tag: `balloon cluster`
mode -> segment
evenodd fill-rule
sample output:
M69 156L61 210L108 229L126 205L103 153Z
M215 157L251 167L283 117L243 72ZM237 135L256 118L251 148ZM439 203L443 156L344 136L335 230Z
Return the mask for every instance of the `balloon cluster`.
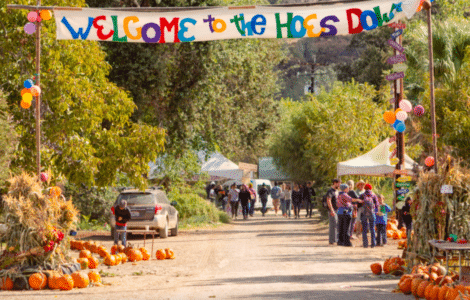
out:
M28 34L32 34L37 31L36 30L36 26L35 22L40 22L43 20L47 21L51 19L52 15L50 11L48 10L42 10L40 11L32 11L28 13L27 18L29 22L24 27L25 32Z
M22 108L26 109L30 108L33 97L33 96L36 97L40 95L41 93L41 89L38 85L34 85L34 81L32 79L28 79L24 81L23 85L24 87L21 92L22 100L20 104Z
M406 129L405 121L408 117L408 112L409 114L412 110L416 116L420 116L424 114L424 108L420 105L418 105L413 109L411 102L407 100L401 100L399 103L399 108L394 111L386 111L383 116L384 119L387 123L392 124L394 129L398 132L404 132Z

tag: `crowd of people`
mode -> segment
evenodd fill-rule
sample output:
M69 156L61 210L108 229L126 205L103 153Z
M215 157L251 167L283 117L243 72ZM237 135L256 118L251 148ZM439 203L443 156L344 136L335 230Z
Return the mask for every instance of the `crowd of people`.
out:
M325 206L329 212L329 244L341 246L352 247L351 239L357 239L355 232L358 236L362 232L363 248L382 246L387 243L386 227L387 223L387 214L392 210L385 202L384 195L376 195L372 190L372 185L361 180L356 185L356 190L354 190L354 183L351 179L346 184L342 184L340 180L334 179L331 187L327 192L325 196ZM407 235L411 234L412 226L412 219L410 213L410 207L412 199L408 197L401 211L401 221L399 227L404 223L407 230ZM358 218L360 223L356 222Z

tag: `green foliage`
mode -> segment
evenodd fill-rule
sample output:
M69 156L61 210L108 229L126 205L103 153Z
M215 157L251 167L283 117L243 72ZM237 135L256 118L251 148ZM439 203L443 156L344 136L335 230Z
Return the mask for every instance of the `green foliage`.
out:
M88 186L105 186L114 184L119 172L125 173L133 185L143 188L147 184L142 174L148 173L148 162L155 160L158 154L164 150L165 131L159 127L132 122L130 118L136 106L126 92L107 80L111 67L105 60L105 54L98 43L89 41L55 41L55 21L42 22L42 36L41 81L42 95L41 99L42 123L42 165L46 168L50 167L55 174L64 174L71 183L83 183ZM15 167L31 171L35 170L35 134L34 103L29 111L19 107L20 93L24 79L32 78L35 71L34 56L34 35L26 35L22 29L26 21L27 10L16 10L7 12L5 8L7 1L0 0L0 17L3 26L0 26L0 35L6 37L0 40L0 81L4 90L9 93L8 102L14 118L18 123L19 143L17 158L14 162ZM84 1L49 1L45 0L42 5L71 6L84 6ZM28 1L22 0L16 4L28 4Z
M89 225L90 226L100 225L109 221L110 209L113 205L118 195L117 191L111 188L105 188L95 187L89 188L83 185L76 185L72 183L66 183L64 191L64 195L67 199L72 198L73 203L80 212L81 214L81 222L79 226L80 227ZM90 229L89 227L84 229Z
M10 161L12 160L14 151L17 143L17 139L16 135L12 121L12 117L8 114L8 108L6 102L6 96L0 88L0 194L1 194L6 181L10 176Z
M285 101L282 106L283 124L273 139L271 152L277 164L294 180L305 180L305 178L314 178L318 184L329 184L330 180L336 176L336 164L370 150L389 135L390 130L381 117L386 107L373 101L378 94L370 84L346 83L336 83L329 93L323 92L316 97L311 97L310 101L299 103Z

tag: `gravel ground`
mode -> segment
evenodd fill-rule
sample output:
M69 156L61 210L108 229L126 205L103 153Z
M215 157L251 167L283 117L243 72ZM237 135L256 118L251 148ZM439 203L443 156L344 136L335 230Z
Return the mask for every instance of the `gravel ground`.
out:
M372 276L369 265L374 262L383 262L386 257L401 255L401 250L397 250L397 242L392 240L385 247L361 248L362 240L353 240L354 248L328 246L328 227L316 218L286 219L271 213L264 217L258 214L246 221L238 220L231 224L209 229L181 231L178 236L165 239L155 239L152 258L157 249L173 248L177 259L160 261L154 259L111 267L100 265L99 268L110 275L102 279L106 286L66 291L22 291L0 292L0 299L35 299L65 299L107 300L124 299L301 299L412 299L408 296L391 292L399 279ZM112 242L108 235L96 235L87 239L100 241L110 249ZM143 236L130 237L130 243L143 247ZM151 250L151 239L146 242L147 249Z

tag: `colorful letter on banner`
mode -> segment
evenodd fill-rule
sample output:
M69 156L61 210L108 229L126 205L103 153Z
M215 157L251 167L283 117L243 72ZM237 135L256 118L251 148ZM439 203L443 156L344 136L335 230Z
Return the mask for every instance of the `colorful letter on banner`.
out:
M355 3L311 5L309 6L295 5L287 7L271 6L227 7L210 8L202 10L189 8L185 10L169 9L164 12L145 12L104 10L91 8L71 9L56 7L54 11L57 31L57 40L85 40L133 43L170 43L250 38L295 38L329 36L354 34L388 25L401 19L412 17L419 5L420 0L383 0L381 1L363 1Z

